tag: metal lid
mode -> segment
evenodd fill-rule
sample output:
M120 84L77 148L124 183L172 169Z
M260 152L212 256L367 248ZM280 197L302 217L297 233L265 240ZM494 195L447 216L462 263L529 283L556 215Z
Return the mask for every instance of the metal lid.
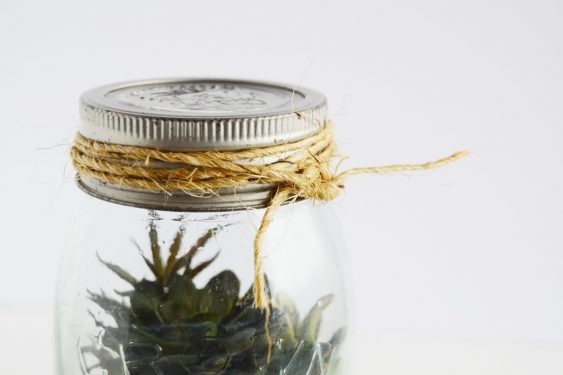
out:
M83 94L80 101L80 123L79 132L85 137L103 142L175 151L228 150L252 148L296 141L317 133L326 124L326 98L321 93L301 87L276 83L220 79L185 79L181 78L118 83L95 88ZM181 191L173 192L172 196L162 193L132 189L84 177L77 181L81 189L94 197L121 204L146 208L179 211L211 211L240 209L265 206L274 186L255 185L235 190L226 188L219 191L220 198L199 198Z
M228 150L258 147L299 140L318 132L325 122L326 110L326 98L318 92L306 88L274 83L223 79L165 79L112 84L93 89L83 94L80 103L80 133L88 138L109 143L174 150Z

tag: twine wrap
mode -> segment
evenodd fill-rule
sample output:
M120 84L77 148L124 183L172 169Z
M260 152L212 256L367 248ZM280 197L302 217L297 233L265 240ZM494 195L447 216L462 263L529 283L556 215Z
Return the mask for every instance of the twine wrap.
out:
M265 233L272 220L277 209L285 202L301 198L327 202L339 196L347 178L353 175L369 173L378 174L405 171L426 170L443 166L466 155L467 151L457 152L445 158L421 164L406 164L350 169L339 173L330 165L337 149L333 139L333 125L328 123L316 135L296 142L253 149L234 151L171 152L154 149L105 143L92 140L77 134L71 153L73 164L79 176L85 176L116 185L152 191L160 191L170 194L178 190L186 193L203 197L216 194L220 188L234 188L257 184L270 184L275 186L254 240L254 283L253 288L256 307L270 311L262 265L262 245Z

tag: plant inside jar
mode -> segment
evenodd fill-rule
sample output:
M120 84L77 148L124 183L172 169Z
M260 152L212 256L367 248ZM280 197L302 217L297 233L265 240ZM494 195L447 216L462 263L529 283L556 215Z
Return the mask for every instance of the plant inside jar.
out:
M323 311L332 301L331 294L320 298L305 317L301 318L292 300L286 296L272 296L268 287L268 297L270 301L270 314L254 307L254 296L252 287L240 297L240 279L230 270L222 271L210 279L204 287L198 289L193 280L216 259L219 254L193 267L193 259L215 234L217 230L209 230L184 254L180 254L184 230L180 229L169 247L167 260L163 261L156 227L152 222L149 229L152 259L144 258L152 277L139 280L119 266L100 259L104 265L132 286L131 290L119 293L121 300L109 296L105 293L89 292L89 298L109 316L109 321L91 312L99 332L92 343L81 348L83 369L87 374L132 375L158 375L217 374L234 375L253 374L320 375L337 373L338 351L346 330L341 327L326 343L318 340Z

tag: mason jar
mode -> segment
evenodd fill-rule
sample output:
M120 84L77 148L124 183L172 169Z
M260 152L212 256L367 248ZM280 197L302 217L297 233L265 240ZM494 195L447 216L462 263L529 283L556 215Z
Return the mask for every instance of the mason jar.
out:
M207 194L187 189L143 189L103 178L104 174L84 173L77 163L77 186L85 193L68 231L69 240L61 264L56 305L58 373L66 375L101 375L260 374L313 375L345 373L343 351L348 326L343 249L339 227L329 206L297 197L285 201L274 213L261 242L259 260L256 255L256 237L272 198L280 188L274 184L257 183L234 187L221 187ZM89 90L81 96L79 135L97 145L113 145L174 152L194 152L248 150L295 142L317 134L326 125L326 99L322 94L306 88L261 82L208 79L172 79L113 84ZM168 170L182 167L176 163L159 160L146 160L152 168ZM256 305L256 280L262 280L268 306ZM271 157L240 161L249 165L275 163ZM134 165L124 153L123 165Z

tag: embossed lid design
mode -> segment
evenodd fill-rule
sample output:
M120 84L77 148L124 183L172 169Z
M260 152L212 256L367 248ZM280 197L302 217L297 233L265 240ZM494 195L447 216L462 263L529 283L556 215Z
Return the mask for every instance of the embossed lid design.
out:
M318 132L325 123L326 111L326 99L321 93L306 88L274 83L223 79L166 79L112 84L93 89L83 94L80 103L80 133L86 137L99 141L127 145L158 148L168 150L226 150L252 148L300 140Z

